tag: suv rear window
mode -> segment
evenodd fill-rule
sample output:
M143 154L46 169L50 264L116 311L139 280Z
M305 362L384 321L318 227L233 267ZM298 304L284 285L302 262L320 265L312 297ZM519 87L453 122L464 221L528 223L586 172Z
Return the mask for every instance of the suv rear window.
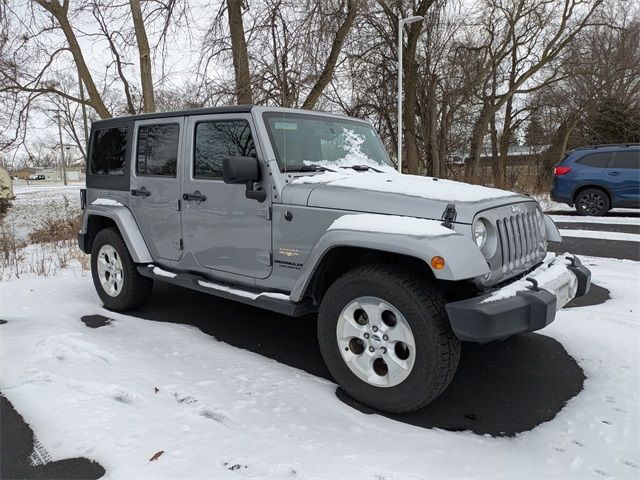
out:
M137 148L136 157L136 174L148 176L167 176L176 177L179 136L180 125L176 123L166 124L143 125L138 128Z
M596 153L588 154L575 161L575 163L582 165L598 168L606 168L608 163L609 158L611 154L609 153L601 153Z
M624 169L640 169L640 151L636 150L637 151L631 151L617 152L609 164L609 168Z
M93 133L91 150L90 171L93 174L110 175L123 175L126 155L127 131L127 127L118 127L95 130Z

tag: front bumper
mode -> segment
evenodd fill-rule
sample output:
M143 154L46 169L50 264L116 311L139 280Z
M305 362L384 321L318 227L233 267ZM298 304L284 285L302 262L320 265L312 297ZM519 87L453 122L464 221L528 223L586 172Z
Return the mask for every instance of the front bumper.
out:
M591 272L574 256L548 254L543 263L523 279L511 283L490 293L468 299L447 304L446 309L454 334L461 340L483 343L508 337L517 333L535 331L543 328L555 320L555 313L572 299L586 294L590 288Z

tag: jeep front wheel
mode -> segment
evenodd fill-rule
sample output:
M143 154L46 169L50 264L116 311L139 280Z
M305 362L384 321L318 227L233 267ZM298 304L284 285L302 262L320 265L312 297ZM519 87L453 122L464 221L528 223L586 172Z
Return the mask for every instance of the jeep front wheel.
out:
M124 241L118 232L113 229L104 229L97 234L92 244L91 259L92 276L95 288L105 307L111 310L122 311L133 309L145 303L151 292L154 281L139 274Z
M363 403L383 411L399 413L417 410L436 398L449 384L457 368L460 356L460 343L451 330L444 308L445 301L441 292L417 273L392 265L381 264L359 267L340 277L327 291L322 301L318 321L318 334L321 350L326 364L337 383L351 396Z

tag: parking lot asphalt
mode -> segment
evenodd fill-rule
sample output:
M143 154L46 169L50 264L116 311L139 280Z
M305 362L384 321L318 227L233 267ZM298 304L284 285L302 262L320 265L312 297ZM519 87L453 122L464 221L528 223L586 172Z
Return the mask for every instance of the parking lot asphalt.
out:
M564 235L562 243L549 243L549 250L559 253L570 252L577 255L597 256L602 257L640 261L640 225L617 224L614 217L603 217L603 223L589 223L560 221L556 222L556 226L561 229L603 232L613 232L638 234L638 241L624 241L607 239L605 234L593 234L603 238L581 238ZM634 217L630 213L625 218Z
M511 435L528 430L545 421L552 419L565 403L582 389L584 378L582 370L559 342L546 336L537 334L524 334L512 337L504 342L486 345L464 344L461 364L451 385L437 400L418 412L404 415L385 415L398 421L426 428L439 428L453 431L470 430L478 434ZM191 291L187 292L166 284L158 284L148 305L134 314L140 318L192 325L221 341L248 350L327 379L331 377L323 362L316 340L316 323L314 317L291 318ZM338 397L353 407L368 413L376 413L351 401L344 395Z
M42 458L34 464L31 457L47 456L46 451L40 450L38 454L34 453L34 444L36 440L33 432L29 426L6 398L0 394L0 479L81 479L85 480L101 478L105 472L104 468L97 463L84 458L74 458L42 463Z

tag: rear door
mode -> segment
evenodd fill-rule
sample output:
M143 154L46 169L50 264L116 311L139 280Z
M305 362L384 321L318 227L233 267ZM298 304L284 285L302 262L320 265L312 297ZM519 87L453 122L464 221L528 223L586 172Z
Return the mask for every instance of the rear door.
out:
M623 151L614 152L605 171L603 179L609 186L614 196L613 203L634 206L640 202L640 150L636 149L628 149Z
M177 261L181 258L182 250L179 197L180 199L180 155L184 118L177 117L136 122L134 133L133 158L132 163L130 201L132 211L154 258Z
M191 147L189 161L185 162L183 186L183 233L185 242L199 265L219 271L259 278L267 278L271 272L271 228L269 199L261 203L245 197L246 185L225 184L222 177L222 163L224 157L249 156L264 158L256 140L251 114L217 114L188 117L187 129ZM268 191L269 187L264 164L261 162L262 180L256 185Z

